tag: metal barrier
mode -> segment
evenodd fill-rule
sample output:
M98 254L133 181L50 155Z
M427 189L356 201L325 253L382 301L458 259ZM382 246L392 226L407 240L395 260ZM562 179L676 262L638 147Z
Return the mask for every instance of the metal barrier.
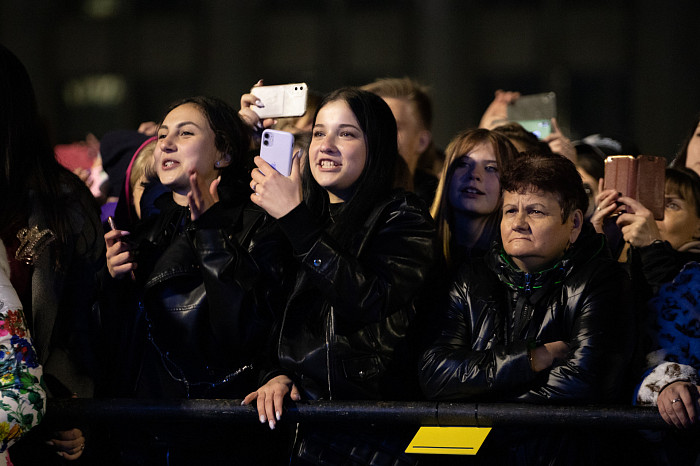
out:
M419 426L460 426L497 427L523 425L590 426L631 429L666 429L670 427L663 421L655 407L638 407L618 405L592 406L571 406L495 403L404 402L343 401L290 402L284 415L291 421L302 422L308 421L341 423L346 422L409 424ZM255 406L241 406L241 400L147 400L125 399L49 399L48 404L46 422L60 419L63 424L72 420L100 424L125 422L158 423L245 423L259 422Z

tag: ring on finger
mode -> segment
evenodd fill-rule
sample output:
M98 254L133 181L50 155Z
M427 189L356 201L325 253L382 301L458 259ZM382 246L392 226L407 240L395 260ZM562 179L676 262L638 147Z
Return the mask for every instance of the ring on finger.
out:
M670 402L673 404L674 404L681 401L681 398L677 398L675 399L674 399Z

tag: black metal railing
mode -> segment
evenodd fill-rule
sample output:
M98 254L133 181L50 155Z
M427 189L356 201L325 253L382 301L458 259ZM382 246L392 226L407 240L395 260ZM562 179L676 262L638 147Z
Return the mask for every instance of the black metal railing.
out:
M495 403L406 402L338 401L290 402L284 415L291 421L299 422L312 421L409 424L419 426L485 426L494 427L524 425L591 426L632 429L665 429L669 427L661 418L656 408L615 405L587 406L571 406ZM208 423L238 423L259 422L257 412L253 406L241 406L241 400L146 400L124 399L50 399L48 403L46 422L58 419L63 423L73 420L82 423L108 424L118 422L160 423L167 422L196 423L204 421Z

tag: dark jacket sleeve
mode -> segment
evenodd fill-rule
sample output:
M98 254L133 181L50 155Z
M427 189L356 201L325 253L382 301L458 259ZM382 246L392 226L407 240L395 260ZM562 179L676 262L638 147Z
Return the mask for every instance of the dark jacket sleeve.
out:
M66 196L71 199L64 214L70 218L71 231L68 240L60 246L60 266L56 266L48 255L42 257L40 263L36 264L32 279L33 307L35 332L33 336L44 367L44 374L51 397L70 396L75 393L80 397L91 397L94 390L94 378L98 369L96 359L95 336L98 323L93 311L98 291L98 274L105 262L105 248L102 228L97 207L88 190L82 187L76 192L67 191Z
M259 275L259 269L247 250L240 244L238 239L224 220L228 217L216 211L223 209L222 203L217 203L189 226L187 233L192 243L202 276L208 303L208 326L217 346L235 351L241 350L249 339L251 328L251 321L254 317L255 308L253 288Z
M348 322L365 323L377 322L407 305L416 295L434 264L437 251L434 224L425 210L417 203L404 198L392 200L379 214L380 218L375 222L368 222L375 225L373 232L363 232L366 243L360 246L358 254L341 247L330 235L309 222L307 234L296 232L296 236L305 238L311 248L299 255L302 267L306 269L310 278L339 315ZM308 239L310 235L315 235L312 242ZM285 230L285 224L281 221L280 226Z
M549 339L538 344L562 340L570 346L568 357L562 361L556 361L551 369L536 374L530 367L527 350L528 342L517 341L507 345L499 344L496 339L496 317L491 313L478 311L486 306L475 298L466 284L468 277L464 277L451 291L451 303L447 311L441 334L429 350L424 353L420 374L422 388L428 397L438 399L461 399L487 395L493 399L515 401L540 402L611 401L619 396L634 345L634 328L628 279L620 267L610 263L592 272L571 277L563 289L560 304L556 312L562 313L561 328Z
M641 268L644 278L651 288L652 293L656 294L660 286L673 280L687 262L700 259L700 254L686 253L680 252L674 249L671 244L665 241L659 241L642 248L634 248L640 260Z
M518 341L505 345L497 342L498 320L493 309L488 309L484 302L474 299L469 287L471 273L465 268L460 273L450 291L449 305L444 313L437 338L424 353L419 369L421 387L428 398L445 400L464 399L489 394L522 385L534 379L535 375L530 368L526 342ZM491 273L483 268L482 273Z
M569 354L564 361L555 361L552 369L544 372L546 380L521 395L514 397L517 401L536 402L558 401L563 402L602 402L623 401L621 397L635 345L635 322L631 307L632 301L630 282L623 270L616 262L608 261L589 266L590 273L579 274L565 288L566 294L564 298L565 305L574 307L568 314L572 319L565 324L570 330L569 337L563 339L569 346Z

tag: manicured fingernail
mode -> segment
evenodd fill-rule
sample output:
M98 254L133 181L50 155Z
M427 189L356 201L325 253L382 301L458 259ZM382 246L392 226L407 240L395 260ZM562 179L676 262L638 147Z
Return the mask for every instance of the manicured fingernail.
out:
M281 418L281 414L278 410L276 413L276 418L278 422Z
M270 420L268 424L270 429L273 430L275 429L275 425L274 421Z
M264 105L262 101L258 99L258 100L255 101L255 105L260 108L264 108Z
M54 446L54 443L51 441L46 441L45 444L50 446Z
M259 420L260 418L260 422L264 424L266 421L266 417L264 415L260 415Z

